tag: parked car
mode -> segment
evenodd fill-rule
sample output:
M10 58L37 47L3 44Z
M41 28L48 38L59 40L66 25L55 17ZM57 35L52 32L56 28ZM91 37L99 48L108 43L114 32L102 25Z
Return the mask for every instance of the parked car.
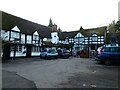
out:
M57 51L58 53L58 57L61 58L69 58L70 56L70 52L66 50L62 49L58 49Z
M100 46L97 50L97 54L101 54L102 52L103 47L110 47L112 45L110 44L106 44L102 46ZM115 44L115 46L118 46L118 44Z
M70 56L72 56L72 52L70 50L66 50L67 52L67 54L68 52Z
M41 52L40 57L41 58L49 59L53 58L57 58L58 56L57 50L55 49L45 49L45 50Z
M109 65L113 63L120 63L120 46L104 46L106 47L102 47L101 53L97 55L95 60L99 61L107 65Z

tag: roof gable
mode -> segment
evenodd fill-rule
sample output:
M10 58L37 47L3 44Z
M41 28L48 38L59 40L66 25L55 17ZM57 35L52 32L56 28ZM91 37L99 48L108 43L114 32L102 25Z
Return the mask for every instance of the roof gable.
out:
M77 37L84 37L79 31L76 36Z
M36 31L32 34L35 35L39 35L37 31Z
M95 33L93 34L91 35L93 36L99 36Z
M15 31L20 32L20 29L16 26L11 29L11 30Z

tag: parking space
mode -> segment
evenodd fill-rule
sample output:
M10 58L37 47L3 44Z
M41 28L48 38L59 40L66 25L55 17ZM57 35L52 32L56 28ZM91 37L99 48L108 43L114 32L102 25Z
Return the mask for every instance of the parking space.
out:
M99 88L118 88L118 70L119 66L114 65L108 66L100 64L98 62L91 58L87 58L71 57L68 59L60 59L62 58L57 59L53 59L49 60L41 59L39 57L36 57L32 58L20 59L3 63L3 70L5 70L11 72L15 72L19 75L29 80L33 81L36 85L37 88L92 88L90 87ZM3 84L9 84L9 81L8 83L3 81Z

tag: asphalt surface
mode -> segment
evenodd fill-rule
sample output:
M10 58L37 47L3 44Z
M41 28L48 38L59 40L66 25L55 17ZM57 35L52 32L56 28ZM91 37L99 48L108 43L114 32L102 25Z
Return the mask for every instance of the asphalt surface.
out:
M119 80L118 76L119 74L119 66L115 65L108 66L100 64L92 59L75 57L71 57L68 59L59 59L47 60L41 59L38 57L35 58L19 59L12 61L10 61L3 63L3 87L6 88L6 87L13 88L22 88L20 87L27 88L35 88L33 87L42 88L118 88ZM16 80L18 83L18 81L20 82L17 86Z
M2 77L3 87L2 85L3 90L9 88L26 88L26 90L28 89L29 90L31 87L31 90L35 90L36 86L34 82L27 79L19 75L15 72L11 72L4 70L2 72Z

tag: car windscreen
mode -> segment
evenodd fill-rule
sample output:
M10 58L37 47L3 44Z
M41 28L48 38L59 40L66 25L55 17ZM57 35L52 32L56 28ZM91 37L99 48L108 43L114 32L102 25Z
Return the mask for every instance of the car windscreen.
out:
M46 49L41 52L47 52L47 49Z
M51 49L48 51L49 53L56 52L56 50L55 49Z

